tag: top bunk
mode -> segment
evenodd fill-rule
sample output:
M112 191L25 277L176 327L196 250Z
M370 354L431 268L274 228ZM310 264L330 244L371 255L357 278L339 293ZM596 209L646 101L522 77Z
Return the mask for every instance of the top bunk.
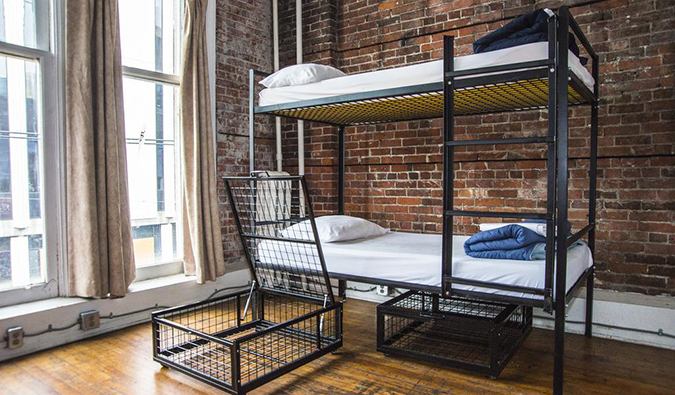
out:
M259 95L259 104L253 108L254 114L267 114L290 118L344 126L438 118L443 116L444 97L443 93L444 69L444 59L430 62L395 68L350 75L307 84L263 89ZM550 70L555 69L557 61L555 34L549 34L549 42L537 42L494 51L453 58L454 68L451 74L454 79L454 116L540 109L547 108L549 101L549 82ZM570 14L570 28L585 49L594 64L592 74L572 52L568 51L568 64L569 76L567 97L569 105L590 104L597 100L597 55ZM253 101L253 77L264 74L251 70L251 101ZM549 21L549 31L555 30L557 16L552 16Z

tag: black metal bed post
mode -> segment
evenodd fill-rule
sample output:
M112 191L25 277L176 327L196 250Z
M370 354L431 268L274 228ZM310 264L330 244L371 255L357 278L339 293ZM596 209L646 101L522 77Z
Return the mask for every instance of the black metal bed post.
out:
M330 298L331 305L335 304L335 299L328 274L324 256L321 245L316 224L311 198L305 176L303 174L300 178L301 192L304 196L311 225L314 239L316 246L317 252L323 273L324 283L326 287L327 296Z
M592 56L592 75L594 79L594 102L592 103L591 114L590 166L589 173L589 207L588 222L593 225L588 234L588 244L595 263L595 236L597 185L597 162L598 128L599 84L599 72L598 55L594 53ZM588 338L592 336L593 312L594 266L589 273L587 280L587 284L585 328L585 334Z
M346 173L345 164L345 126L341 124L338 128L338 197L338 215L344 215L345 211L345 171Z
M558 100L557 106L557 184L557 237L556 260L555 293L554 373L553 388L554 395L563 395L564 343L566 301L567 237L568 205L568 88L569 71L568 67L569 25L569 14L568 7L564 6L559 9L558 28L557 62L558 78L556 88ZM549 109L549 111L555 111L556 109Z
M546 291L545 300L545 310L551 314L553 311L553 299L552 295L553 283L553 276L555 257L555 243L556 177L556 145L555 141L557 126L557 96L555 87L557 82L557 69L556 65L557 57L557 15L551 15L548 21L548 59L550 63L548 67L548 82L549 86L548 99L548 137L550 138L547 148L547 199L546 203L547 209L546 230L545 277L545 287Z
M346 171L345 164L345 126L341 124L338 128L338 184L337 189L338 211L337 209L338 215L345 215L345 175ZM345 302L346 299L346 291L347 285L346 280L338 280L338 297Z
M447 74L454 71L454 36L447 35L443 36L443 88L444 96L443 119L443 129L444 141L443 148L444 152L443 173L443 223L442 246L442 293L448 298L452 293L452 270L454 217L451 213L454 208L454 146L446 144L454 139L454 77Z
M338 279L338 298L342 301L346 301L347 280Z

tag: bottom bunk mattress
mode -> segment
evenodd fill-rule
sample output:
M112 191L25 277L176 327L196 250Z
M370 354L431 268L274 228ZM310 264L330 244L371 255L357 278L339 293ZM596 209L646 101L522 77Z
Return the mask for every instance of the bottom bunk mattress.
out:
M419 234L400 232L392 232L385 235L351 241L332 243L321 243L328 272L332 277L359 277L427 286L441 287L441 270L442 234ZM453 236L453 276L467 279L538 288L544 288L545 260L530 261L471 258L465 254L463 245L469 236ZM567 275L566 287L568 291L593 263L591 252L586 243L568 249ZM263 263L283 266L285 261L291 258L288 243L266 240L258 245L256 259ZM452 285L457 289L519 297L542 298L542 296L463 285ZM303 251L296 251L302 255Z

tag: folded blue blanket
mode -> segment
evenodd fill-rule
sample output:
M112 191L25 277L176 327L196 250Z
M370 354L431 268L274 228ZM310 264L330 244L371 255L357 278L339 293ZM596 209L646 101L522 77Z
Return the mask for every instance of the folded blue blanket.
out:
M465 253L469 256L476 258L499 259L528 260L532 260L532 253L536 245L546 242L546 238L527 228L517 225L510 225L477 233L467 240L464 245Z
M548 41L548 21L549 15L545 10L541 9L518 17L502 27L474 42L473 47L475 53L487 52L531 43ZM569 48L572 53L579 57L580 52L573 34L569 32ZM584 57L580 57L579 59L582 65L586 64L588 59Z
M493 259L530 260L545 260L546 242L545 237L529 229L519 225L514 224L490 230L479 232L468 239L464 245L465 252L468 256L476 258ZM583 242L577 241L570 248ZM571 224L568 223L568 234L571 229Z

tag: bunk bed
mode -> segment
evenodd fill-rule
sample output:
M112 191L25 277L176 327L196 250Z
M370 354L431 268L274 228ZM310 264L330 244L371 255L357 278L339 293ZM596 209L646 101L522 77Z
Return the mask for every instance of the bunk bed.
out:
M335 81L288 88L267 89L261 92L259 106L255 101L255 78L268 74L254 70L250 70L250 150L251 170L255 169L254 116L263 114L335 125L338 129L338 213L343 215L345 204L345 128L350 126L443 117L444 154L443 179L443 232L440 238L441 268L439 278L433 281L400 281L394 278L378 278L368 274L331 272L330 252L326 253L328 270L332 278L340 279L340 293L344 294L346 280L386 285L435 293L447 298L457 295L491 301L514 303L520 306L542 307L546 312L555 313L554 375L553 394L562 394L565 316L566 305L582 286L586 284L586 335L591 337L594 269L592 257L595 245L595 226L598 118L598 56L565 5L548 19L548 42L492 53L455 58L453 36L445 36L442 61L339 78ZM546 212L510 212L456 210L453 201L454 178L453 161L455 146L544 143L547 151L547 183ZM529 283L525 281L506 282L478 276L468 276L458 269L457 236L453 236L453 219L460 216L544 220L547 224L546 257L538 271L540 280ZM570 237L557 229L565 229L568 218L568 109L574 105L587 105L591 107L588 223ZM548 129L546 135L537 137L478 140L455 140L454 117L535 109L548 110ZM585 263L572 273L568 270L576 261L566 249L554 246L570 246L586 236L589 253ZM568 35L572 32L592 61L592 72L588 72L569 51Z

